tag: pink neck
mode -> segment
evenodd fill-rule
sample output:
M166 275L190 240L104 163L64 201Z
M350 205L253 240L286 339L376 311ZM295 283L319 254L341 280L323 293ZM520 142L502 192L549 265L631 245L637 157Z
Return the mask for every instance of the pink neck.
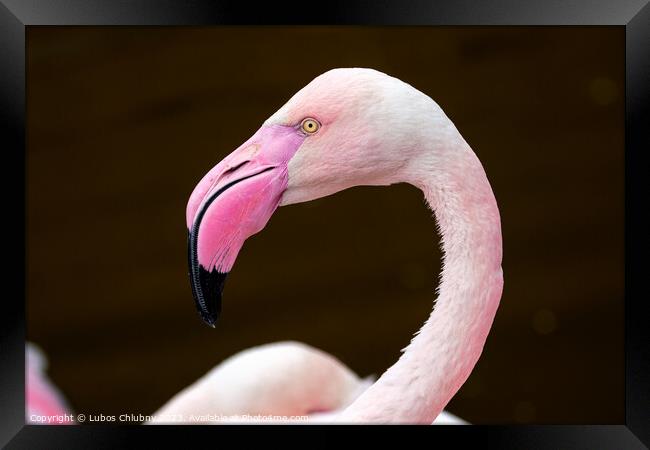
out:
M420 163L418 171L424 175L410 181L423 191L429 205L434 211L442 238L443 266L438 297L431 315L410 343L399 360L381 376L377 382L344 411L342 420L365 422L430 423L434 420L467 379L480 356L498 306L503 286L501 266L502 246L499 214L496 202L483 168L478 159L460 135L454 135L453 147L444 153L451 155L445 166L444 172L435 168L441 163Z

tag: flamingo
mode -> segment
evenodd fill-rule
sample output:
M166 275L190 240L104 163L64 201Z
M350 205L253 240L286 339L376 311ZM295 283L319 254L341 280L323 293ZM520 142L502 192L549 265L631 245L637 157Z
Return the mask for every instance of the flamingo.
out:
M189 275L196 306L203 320L213 328L220 313L224 283L245 240L262 229L278 207L318 199L354 186L408 183L420 189L434 214L441 238L443 265L437 294L431 314L395 363L359 395L352 388L334 404L343 408L327 418L333 422L354 423L433 423L469 376L480 356L499 305L503 287L501 226L497 203L480 161L454 125L435 101L409 84L373 69L346 68L331 70L315 78L265 121L253 136L209 171L196 186L189 199L187 209ZM308 396L309 389L300 390L300 385L309 386L317 380L303 377L318 370L290 374L291 385L305 396L304 411L317 411L323 406L319 391ZM205 383L188 390L199 397L209 392ZM270 373L258 381L262 384L271 377ZM273 356L287 357L287 352Z
M26 422L32 424L44 424L53 425L74 423L71 410L63 394L47 376L47 359L41 349L33 343L27 343L25 364L26 374L25 386L26 396Z

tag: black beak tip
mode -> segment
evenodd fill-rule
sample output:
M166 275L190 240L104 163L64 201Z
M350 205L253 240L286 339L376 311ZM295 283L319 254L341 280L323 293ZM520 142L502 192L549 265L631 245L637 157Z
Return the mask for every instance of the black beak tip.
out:
M222 294L227 274L219 272L215 269L209 271L202 267L198 261L196 233L188 229L188 253L189 275L192 292L196 307L203 321L209 326L214 328L221 311Z
M197 309L201 318L204 322L204 323L213 328L216 328L216 323L218 316L210 313L202 308L197 301Z
M211 317L201 314L202 320L203 318L204 323L212 328L216 328L216 318Z
M210 327L214 328L221 311L222 294L226 278L228 274L219 272L215 269L208 271L199 265L198 270L190 272L190 277L192 282L193 294L196 307L203 321Z

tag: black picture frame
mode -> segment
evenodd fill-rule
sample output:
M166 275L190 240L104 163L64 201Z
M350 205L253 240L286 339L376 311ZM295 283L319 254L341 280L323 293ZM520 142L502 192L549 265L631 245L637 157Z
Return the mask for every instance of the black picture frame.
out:
M472 445L491 448L544 449L638 449L650 445L650 343L646 324L648 295L645 287L648 220L643 215L648 184L646 151L650 149L648 104L650 89L650 7L647 0L574 0L570 2L517 0L472 1L468 0L426 1L389 1L353 0L319 3L317 12L301 3L258 3L253 7L248 2L215 0L174 1L168 0L0 0L0 140L5 160L3 181L5 210L5 243L18 243L13 255L6 259L5 296L0 320L0 444L13 448L94 448L131 446L145 440L149 443L185 432L182 427L94 426L64 427L25 424L24 374L25 346L25 197L26 29L30 26L96 25L105 26L155 26L260 25L449 25L607 25L625 28L626 40L626 166L625 231L626 275L625 310L626 324L625 347L626 360L625 423L584 425L436 427L373 427L376 433L431 433L436 443L451 442L456 446ZM251 427L214 427L196 426L192 428L193 437L217 443L226 437L237 437L240 445L253 435ZM321 442L338 443L329 433L342 427L301 426L291 429L293 441L314 442L311 433L320 433ZM255 427L255 431L279 439L287 427Z

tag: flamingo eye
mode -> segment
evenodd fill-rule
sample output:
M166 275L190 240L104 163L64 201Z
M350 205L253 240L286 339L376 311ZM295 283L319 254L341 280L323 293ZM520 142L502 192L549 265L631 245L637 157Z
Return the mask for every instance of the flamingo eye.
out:
M308 134L313 134L317 132L320 128L320 123L316 120L312 118L305 118L301 123L301 130Z

